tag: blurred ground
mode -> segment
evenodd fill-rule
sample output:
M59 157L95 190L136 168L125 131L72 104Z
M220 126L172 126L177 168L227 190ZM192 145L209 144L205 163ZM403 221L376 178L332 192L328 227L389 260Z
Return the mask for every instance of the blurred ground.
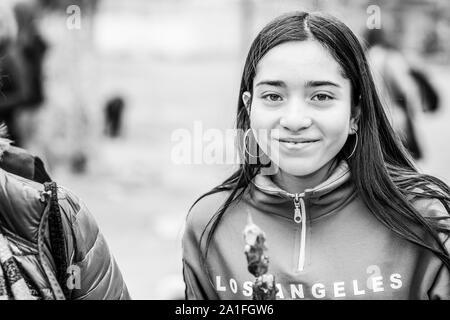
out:
M171 160L172 141L171 135L175 129L184 128L192 131L194 121L200 120L205 130L211 128L225 129L233 127L241 69L243 62L237 31L236 6L215 5L213 11L203 2L195 10L185 5L174 12L162 6L156 12L151 4L148 10L149 16L128 14L114 7L111 1L96 18L96 30L104 30L93 35L93 49L86 43L88 35L63 28L64 18L51 16L44 23L46 34L53 46L49 54L47 71L48 103L42 114L41 143L34 149L46 156L54 178L61 184L73 190L85 201L101 227L117 260L132 296L136 299L168 299L182 297L184 288L181 275L181 237L184 218L195 198L219 182L231 173L231 167L223 165L175 165ZM450 182L450 151L447 145L450 131L450 92L447 87L450 82L450 67L431 66L434 81L443 96L442 110L438 114L424 115L420 120L420 131L427 159L419 164L424 170ZM110 95L121 93L126 101L124 136L115 140L104 138L101 134L103 104ZM74 150L84 150L89 158L87 171L79 176L57 161ZM208 30L208 25L223 24L219 28ZM277 14L266 7L266 16ZM267 21L264 15L258 15L261 21ZM278 12L287 11L280 4ZM163 27L165 32L154 32ZM46 145L51 145L53 149L49 151ZM133 31L139 30L139 37ZM198 50L199 45L206 50Z

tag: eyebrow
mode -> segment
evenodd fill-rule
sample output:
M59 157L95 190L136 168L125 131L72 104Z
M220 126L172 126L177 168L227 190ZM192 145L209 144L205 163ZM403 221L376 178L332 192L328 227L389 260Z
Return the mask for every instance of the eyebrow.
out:
M333 86L339 88L341 88L342 87L338 84L334 82L328 81L307 81L306 83L306 87L311 87L328 86Z
M273 86L286 88L287 86L283 81L275 80L263 80L265 81L261 81L256 84L255 87L263 85L268 85Z
M340 88L342 87L338 84L334 82L328 81L307 81L305 85L307 87L331 86L338 87L336 88ZM263 85L268 85L278 87L286 88L287 86L285 82L277 80L265 80L258 82L255 86L255 87Z

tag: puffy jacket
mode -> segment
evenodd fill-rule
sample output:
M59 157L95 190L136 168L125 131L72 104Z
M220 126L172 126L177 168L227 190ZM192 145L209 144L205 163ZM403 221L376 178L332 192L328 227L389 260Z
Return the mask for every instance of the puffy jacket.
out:
M45 297L63 298L61 286L67 285L70 290L68 299L130 299L128 291L118 266L109 249L107 244L94 219L83 202L68 189L58 186L58 201L61 213L66 245L68 272L71 284L59 284L56 279L56 266L50 250L50 244L48 224L49 202L45 197L43 185L0 169L0 225L2 233L7 239L14 257L20 268L31 283Z
M429 251L399 237L374 217L355 191L347 163L343 161L325 182L300 194L289 194L273 183L269 176L257 175L239 202L230 206L219 223L210 243L206 264L209 276L200 261L199 242L203 231L211 218L228 196L229 192L220 192L201 199L194 207L188 216L183 239L183 268L187 299L251 299L254 277L248 272L244 248L243 231L247 222L247 213L251 213L253 221L265 232L270 261L269 272L274 275L278 290L277 299L450 299L450 273L441 260ZM448 217L448 213L437 199L410 200L425 217ZM448 235L440 234L449 251ZM202 241L202 250L204 246L205 237Z

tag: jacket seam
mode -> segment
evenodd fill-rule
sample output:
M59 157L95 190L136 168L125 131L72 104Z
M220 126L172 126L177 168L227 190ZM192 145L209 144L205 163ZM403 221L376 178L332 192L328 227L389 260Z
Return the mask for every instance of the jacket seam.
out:
M85 254L83 258L81 260L77 261L77 263L81 263L85 262L88 257L88 256L91 252L95 246L98 241L100 232L98 229L95 239L95 242L94 240L93 244L88 250Z
M35 252L32 254L36 254L39 252L39 248L38 244L28 240L15 233L14 233L9 230L5 228L1 229L4 233L5 237L6 237L21 244L22 245L26 246L28 250L33 251Z

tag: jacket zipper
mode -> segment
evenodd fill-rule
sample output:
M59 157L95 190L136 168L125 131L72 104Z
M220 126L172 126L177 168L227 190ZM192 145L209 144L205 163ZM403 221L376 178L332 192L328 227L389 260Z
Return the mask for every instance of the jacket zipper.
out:
M298 224L302 223L301 230L301 239L299 257L297 268L297 271L302 271L304 270L306 251L306 213L304 200L300 194L296 193L293 200L295 209L294 210L294 222Z
M304 201L303 197L305 196L305 192L301 193L296 193L294 194L282 191L283 195L288 197L293 198L294 204L294 217L293 219L296 224L302 224L301 229L301 239L299 257L297 267L297 271L303 271L304 269L306 257L306 210ZM270 194L279 194L279 191L271 189L258 187L261 189Z

